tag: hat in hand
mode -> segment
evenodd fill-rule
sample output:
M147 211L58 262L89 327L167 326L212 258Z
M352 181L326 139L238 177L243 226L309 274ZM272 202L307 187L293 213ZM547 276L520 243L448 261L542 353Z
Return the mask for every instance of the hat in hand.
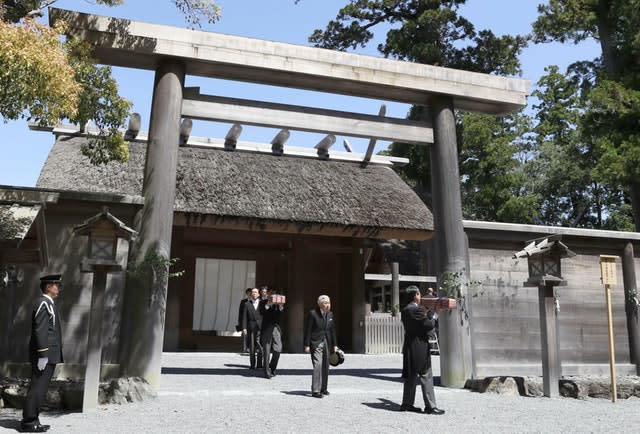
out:
M330 354L329 357L329 362L331 366L337 366L343 363L344 363L344 352L340 349L339 349L335 352Z

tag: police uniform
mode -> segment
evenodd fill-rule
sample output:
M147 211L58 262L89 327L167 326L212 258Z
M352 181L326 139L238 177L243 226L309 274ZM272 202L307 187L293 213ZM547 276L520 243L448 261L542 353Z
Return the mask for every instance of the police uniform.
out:
M40 424L39 417L40 410L45 401L47 392L56 364L63 362L62 347L62 334L60 316L53 300L45 291L48 285L53 284L61 285L61 275L50 275L40 278L42 294L36 301L33 306L31 318L32 325L29 349L29 354L31 365L31 381L23 409L23 417L21 428L23 432L45 432L50 426Z

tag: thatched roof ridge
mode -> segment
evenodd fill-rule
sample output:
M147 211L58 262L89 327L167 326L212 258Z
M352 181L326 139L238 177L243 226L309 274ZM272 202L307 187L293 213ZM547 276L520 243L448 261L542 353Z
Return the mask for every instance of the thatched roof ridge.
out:
M179 154L175 211L225 217L369 227L419 231L433 231L433 215L419 198L390 167L372 165L362 168L356 163L283 156L276 156L246 152L229 152L216 149L180 147ZM85 138L60 136L52 149L37 182L38 187L52 189L141 195L146 144L134 142L130 143L130 160L126 163L112 163L102 166L92 166L79 150Z

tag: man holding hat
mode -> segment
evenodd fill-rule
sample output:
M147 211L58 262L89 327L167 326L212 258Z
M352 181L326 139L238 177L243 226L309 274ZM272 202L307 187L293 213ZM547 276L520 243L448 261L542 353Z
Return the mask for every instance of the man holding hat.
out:
M437 316L437 312L428 312L421 304L421 295L418 287L412 285L406 288L408 302L401 312L401 318L405 331L405 341L403 347L403 364L406 369L406 377L404 381L403 396L400 411L423 412L420 408L414 406L417 382L420 384L425 405L424 413L436 415L443 415L445 411L437 408L434 393L432 369L428 340L428 333L434 329Z
M61 275L55 274L44 276L40 279L40 287L42 294L34 304L31 317L32 325L30 345L29 349L31 365L31 381L24 405L21 426L21 432L44 432L49 429L49 425L41 425L39 418L39 412L45 401L47 392L56 364L63 362L62 349L62 335L60 319L54 300L58 295L61 287Z
M327 389L329 366L329 354L337 352L337 345L336 330L330 303L330 298L326 295L321 295L317 301L317 307L309 312L306 319L304 338L304 351L311 354L313 368L312 381L312 397L321 398L325 395L330 395Z

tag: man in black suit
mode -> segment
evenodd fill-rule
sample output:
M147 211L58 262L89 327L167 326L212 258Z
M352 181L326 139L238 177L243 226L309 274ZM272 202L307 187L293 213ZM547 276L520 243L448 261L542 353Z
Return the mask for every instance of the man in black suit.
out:
M321 398L325 395L330 395L327 388L329 367L329 353L337 352L337 345L336 330L330 303L330 298L325 295L321 295L317 301L317 307L309 312L306 319L304 338L304 351L311 354L311 358L313 367L312 384L312 397Z
M265 371L265 377L269 379L276 375L276 370L282 348L282 331L280 326L280 322L284 309L284 305L272 303L271 295L272 291L267 291L267 297L260 302L260 312L262 316L262 323L260 335L263 357L263 364Z
M401 411L423 412L420 408L414 406L416 387L418 382L421 386L425 407L424 412L428 414L440 415L446 412L437 408L434 393L431 359L429 351L428 336L429 332L434 329L438 313L434 312L427 314L426 310L421 304L421 297L419 289L412 285L405 290L409 301L401 312L401 318L405 331L405 341L403 347L403 364L406 368L406 376L404 383Z
M56 364L63 362L61 320L53 300L58 296L61 285L61 274L43 276L40 280L41 295L33 305L31 320L32 326L29 351L31 366L31 381L24 405L21 426L21 432L44 432L49 429L49 425L41 425L39 418L40 410L45 401L47 392Z
M250 369L262 369L263 359L259 340L262 317L259 310L260 299L259 288L253 288L250 295L250 299L246 302L242 324L243 332L244 336L248 334L250 363Z
M250 295L253 288L247 288L245 291L245 296L240 302L238 312L238 318L236 327L236 331L241 332L243 329L243 325L242 327L244 314L246 307L246 302L251 298ZM243 333L242 336L242 352L249 352L249 346L248 339L247 335Z

